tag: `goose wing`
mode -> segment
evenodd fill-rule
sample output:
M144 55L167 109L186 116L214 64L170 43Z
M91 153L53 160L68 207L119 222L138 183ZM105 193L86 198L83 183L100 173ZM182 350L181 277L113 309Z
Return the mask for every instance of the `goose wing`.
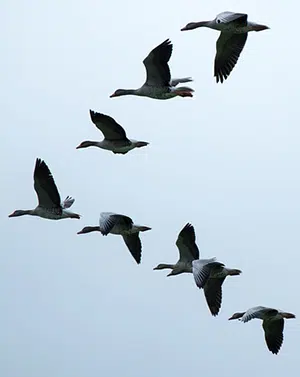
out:
M113 118L107 115L90 110L90 116L92 121L95 125L103 134L106 140L108 140L112 141L119 140L129 141L127 138L126 133L122 126L117 123Z
M99 220L100 231L102 235L106 235L110 233L112 229L116 226L118 226L124 230L130 230L132 227L133 222L131 218L127 216L119 214L117 214L109 212L104 212L100 214L100 222Z
M168 64L170 58L172 53L173 46L170 40L168 39L159 45L152 50L149 54L143 61L143 63L146 69L146 85L158 87L164 87L169 85L171 78L170 70Z
M236 26L245 26L247 25L247 21L248 15L243 13L237 13L231 12L225 11L227 12L223 12L218 15L217 15L216 19L217 23L219 21L226 24L231 23Z
M228 33L221 32L221 33L217 41L216 48L217 49L214 66L214 75L218 84L219 80L222 84L224 80L226 80L235 66L244 47L249 33L236 34Z
M199 259L199 251L195 241L196 241L194 227L189 223L188 222L180 232L177 239L176 244L179 250L179 254L180 256L179 260L182 261L187 262L191 262L196 259Z
M262 306L258 306L248 309L240 320L245 323L253 319L263 319L264 315L268 312L269 312L275 309L273 309Z
M133 257L138 264L140 264L141 260L142 246L141 241L139 237L139 232L135 233L127 235L123 235L123 238L125 243Z
M223 264L216 262L216 258L212 258L208 259L203 259L193 260L192 263L192 271L194 278L195 282L199 289L203 288L207 281L213 268L219 266L223 266Z
M221 306L222 300L222 285L225 279L225 277L223 278L208 278L208 279L204 286L204 292L208 307L209 307L210 311L213 316L217 316L219 312Z
M48 167L45 162L38 158L37 157L34 172L34 188L36 192L38 198L39 206L45 208L54 210L59 216L62 212L62 209L60 196L56 185L53 177Z
M277 354L279 351L283 342L284 318L276 319L268 318L270 319L264 319L262 324L265 334L265 340L268 348L273 354Z

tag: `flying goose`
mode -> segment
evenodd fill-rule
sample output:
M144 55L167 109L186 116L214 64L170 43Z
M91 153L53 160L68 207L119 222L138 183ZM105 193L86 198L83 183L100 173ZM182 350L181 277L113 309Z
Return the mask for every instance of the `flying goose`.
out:
M194 90L186 86L175 88L179 83L183 83L193 81L190 77L171 80L170 70L168 64L170 58L172 53L173 46L169 38L152 50L149 54L143 61L147 73L146 81L139 89L117 89L110 97L116 97L124 95L132 95L143 96L158 99L169 99L176 96L187 97L193 97L192 93Z
M8 216L11 217L16 217L26 215L38 216L46 219L57 220L67 218L71 218L80 219L80 215L66 210L67 208L71 207L75 200L68 195L62 204L59 193L52 175L48 167L45 162L38 158L37 157L34 172L34 186L38 199L38 206L32 210L17 210Z
M100 215L99 226L86 226L76 234L82 234L89 233L94 231L98 231L105 236L109 234L120 235L123 237L125 243L136 262L140 265L141 259L142 247L140 238L139 237L139 233L144 231L151 230L151 228L146 226L141 226L133 223L132 219L127 216L110 212L102 212Z
M244 47L248 36L248 32L253 31L260 31L269 29L269 26L258 24L248 21L248 14L229 12L226 11L217 15L215 19L210 21L193 22L189 23L180 30L183 31L192 30L199 27L206 27L220 31L222 31L217 41L216 48L217 49L214 67L214 74L217 83L226 80L235 66Z
M128 139L125 131L122 126L117 123L113 118L107 115L95 112L90 109L90 116L92 121L98 129L102 132L104 136L103 140L99 142L95 141L85 141L80 144L76 149L84 148L94 146L111 151L115 154L125 154L134 148L138 148L146 146L150 143L142 141L137 141L132 139Z
M177 275L183 273L193 273L194 279L197 286L204 289L204 293L209 308L212 315L216 316L219 312L222 300L222 285L226 277L230 275L239 275L242 271L235 269L229 269L223 264L216 261L216 258L204 259L199 259L199 250L196 243L195 232L194 227L190 224L188 222L180 232L177 239L176 244L179 250L179 259L176 264L160 264L153 270L171 269L172 271L167 276Z
M238 319L245 323L255 318L263 320L262 325L265 335L265 340L268 348L273 354L277 354L282 346L283 341L284 319L296 318L294 314L275 309L262 306L258 306L249 309L245 312L238 312L233 314L229 319L230 320Z

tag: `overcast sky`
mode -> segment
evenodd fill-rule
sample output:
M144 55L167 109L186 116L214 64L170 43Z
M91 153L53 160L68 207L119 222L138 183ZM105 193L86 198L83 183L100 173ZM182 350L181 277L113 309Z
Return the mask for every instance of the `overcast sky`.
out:
M0 288L1 299L0 374L4 377L84 377L88 376L153 377L200 375L211 377L222 375L251 377L266 374L275 377L298 373L300 336L298 319L285 321L284 344L276 357L267 350L260 320L245 324L227 319L235 312L259 305L269 306L299 314L299 209L299 124L298 25L294 18L299 10L298 2L291 0L288 8L280 1L265 2L248 0L174 1L153 0L149 3L135 0L85 1L6 1L2 9L1 106L1 239ZM167 271L152 271L153 267L162 262L173 263L179 258L175 243L178 233L188 221L194 225L201 257L215 256L229 267L242 269L242 276L228 278L224 284L222 310L215 319L209 313L203 294L195 285L191 274L166 278ZM271 26L270 30L251 34L235 68L224 85L216 84L212 74L218 32L205 28L183 33L179 31L187 22L212 19L224 10L248 13L250 20ZM137 88L144 82L145 73L142 61L151 50L168 37L174 44L170 65L173 77L193 76L194 98L180 98L164 101L133 97L108 98L117 88ZM71 195L76 199L72 210L83 215L81 220L52 221L27 216L9 219L7 215L16 209L35 208L37 201L33 186L33 168L37 157L44 159L53 174L62 198ZM100 211L111 211L128 215L137 223L153 227L151 231L140 235L143 245L142 264L137 266L120 237L95 233L79 236L75 234L85 225L97 225ZM82 140L101 140L102 136L89 119L89 109L110 115L125 128L129 137L150 142L149 146L121 155L94 148L75 150Z

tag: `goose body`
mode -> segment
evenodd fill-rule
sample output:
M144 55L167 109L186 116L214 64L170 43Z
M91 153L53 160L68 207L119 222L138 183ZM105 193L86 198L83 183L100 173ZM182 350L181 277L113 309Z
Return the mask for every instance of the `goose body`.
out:
M214 20L208 21L193 22L189 23L180 30L183 31L192 30L199 27L206 27L220 31L221 33L217 41L216 48L217 49L214 66L214 75L218 84L219 80L222 84L227 79L237 62L242 51L246 43L248 35L248 32L265 30L270 28L267 26L248 21L248 14L230 12L226 11L219 14Z
M188 77L187 78L175 79L172 80L168 63L172 53L173 46L169 39L167 39L151 51L147 57L143 61L147 74L146 81L139 89L117 89L110 97L116 97L124 95L133 95L163 100L173 98L177 96L186 97L193 97L194 90L185 86L177 87L178 84L192 81L192 79Z
M245 323L253 319L262 319L262 326L265 334L265 338L266 344L270 352L274 354L278 353L282 345L283 341L284 319L296 318L294 314L271 308L262 306L259 306L248 309L246 312L238 312L233 314L229 319L230 320L238 319Z
M176 242L179 252L179 259L176 264L160 264L154 268L154 270L169 269L173 270L166 276L171 276L186 273L193 273L195 282L199 289L203 289L206 300L211 313L214 317L218 314L221 307L222 297L222 285L226 277L230 275L239 275L242 271L235 269L229 269L219 262L215 258L205 259L199 259L199 250L196 243L195 232L194 227L188 223L180 232Z
M38 205L35 209L29 210L17 210L8 216L11 217L16 217L26 215L30 215L53 220L58 220L66 218L74 218L79 219L80 215L67 210L66 209L72 206L75 200L68 196L61 204L61 201L59 193L52 175L48 167L45 162L38 158L37 157L34 172L34 186L38 199Z
M85 227L80 231L76 234L82 234L89 233L95 231L99 232L105 236L109 234L120 235L122 236L125 243L130 252L137 263L140 264L141 260L142 246L141 241L139 237L139 232L150 230L152 229L150 227L134 224L131 218L127 216L110 212L102 212L100 215L99 226L89 226Z
M113 118L107 115L95 112L90 109L90 116L92 121L99 130L103 133L104 137L103 141L85 141L78 145L76 149L86 148L92 146L98 147L102 149L108 150L116 154L126 154L131 150L137 148L143 147L148 145L150 143L147 142L130 139L127 138L126 133L122 126L117 123Z

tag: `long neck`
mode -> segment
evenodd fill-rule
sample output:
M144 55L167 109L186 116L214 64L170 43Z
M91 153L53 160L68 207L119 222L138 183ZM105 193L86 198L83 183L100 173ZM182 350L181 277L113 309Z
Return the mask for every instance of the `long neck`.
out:
M88 233L96 231L99 231L100 233L100 227L98 226L88 226L90 227L85 227L87 228L85 232Z
M84 144L85 144L84 147L97 146L99 145L99 141L85 141Z
M119 95L135 95L137 94L137 90L135 89L122 89Z
M247 312L239 312L235 314L235 318L236 317L235 319L238 319L242 318L245 314Z
M98 226L87 226L85 227L80 231L76 234L84 234L89 233L95 231L99 231L100 233L100 227Z
M173 264L160 264L159 267L159 269L174 269L175 265Z
M35 216L36 214L34 210L19 210L18 215L19 216L27 215L31 215Z
M101 145L101 142L97 141L86 141L82 142L78 147L77 145L77 149L80 149L89 147L93 146L98 147Z
M212 21L202 21L198 22L191 22L191 23L187 25L187 30L191 30L201 27L210 27L212 23Z
M196 25L195 28L202 27L208 27L210 26L212 22L210 21L201 21L199 22L195 22Z

